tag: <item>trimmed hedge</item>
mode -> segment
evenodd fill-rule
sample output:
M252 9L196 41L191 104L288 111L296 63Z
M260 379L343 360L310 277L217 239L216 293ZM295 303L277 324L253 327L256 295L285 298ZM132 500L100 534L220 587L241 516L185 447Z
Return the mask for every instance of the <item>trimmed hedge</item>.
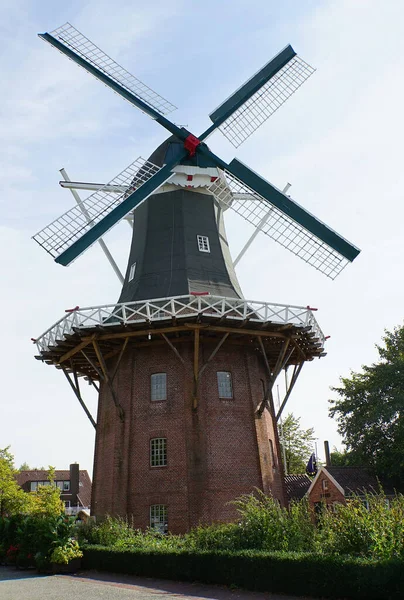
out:
M269 553L254 551L224 552L193 552L182 550L149 551L138 549L123 551L97 546L87 546L84 550L83 564L84 568L149 577L227 585L235 585L241 588L258 591L317 597L372 600L398 600L403 598L404 582L404 563L400 561L377 562L366 559L293 553Z

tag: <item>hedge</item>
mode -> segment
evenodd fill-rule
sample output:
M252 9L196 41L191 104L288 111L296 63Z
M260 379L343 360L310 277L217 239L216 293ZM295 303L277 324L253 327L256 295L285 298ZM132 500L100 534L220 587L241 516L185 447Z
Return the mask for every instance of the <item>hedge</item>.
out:
M149 577L227 585L234 585L241 588L257 591L339 599L394 600L403 598L404 582L404 563L400 561L377 562L359 558L290 553L269 553L254 551L227 552L221 551L211 552L176 550L165 551L136 549L123 551L97 546L84 547L83 568Z

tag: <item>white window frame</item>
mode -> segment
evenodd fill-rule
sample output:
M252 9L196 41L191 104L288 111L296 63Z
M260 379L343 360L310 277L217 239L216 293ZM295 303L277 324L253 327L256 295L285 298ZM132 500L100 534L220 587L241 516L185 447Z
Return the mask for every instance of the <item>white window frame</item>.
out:
M329 489L329 483L327 479L323 479L322 482L322 490L324 491L328 491Z
M201 252L210 253L210 245L208 236L198 235L197 234L197 238L198 250Z
M150 395L151 401L162 401L167 400L167 373L163 372L155 373L151 374L150 381Z
M232 381L232 376L231 372L225 371L217 371L216 375L217 375L218 394L220 399L225 399L229 400L234 398L233 386ZM223 375L227 377L222 378Z
M163 467L167 467L167 438L151 438L150 441L150 468Z
M168 514L167 505L158 504L154 505L150 505L150 528L160 533L164 534L168 532Z
M38 482L36 481L31 481L30 484L30 491L32 492L36 492L38 488Z
M134 278L136 270L136 267L137 263L135 262L131 265L128 278L128 282L132 281Z

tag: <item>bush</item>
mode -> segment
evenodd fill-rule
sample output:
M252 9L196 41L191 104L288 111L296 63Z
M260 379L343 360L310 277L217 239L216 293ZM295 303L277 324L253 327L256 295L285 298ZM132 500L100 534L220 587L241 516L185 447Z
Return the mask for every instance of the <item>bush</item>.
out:
M334 554L360 556L366 556L374 559L387 560L397 558L404 558L404 497L400 495L396 496L388 506L384 494L366 496L365 502L357 497L352 498L346 505L336 505L334 514L326 510L319 516L319 525L315 547L320 551L327 554Z
M402 561L376 562L364 559L334 556L322 556L305 553L269 553L247 550L235 552L189 551L183 549L147 551L139 548L124 552L113 549L90 546L84 549L83 567L87 568L148 577L157 577L177 580L196 581L213 584L232 585L256 591L334 598L342 598L360 600L401 600L404 583L404 571Z

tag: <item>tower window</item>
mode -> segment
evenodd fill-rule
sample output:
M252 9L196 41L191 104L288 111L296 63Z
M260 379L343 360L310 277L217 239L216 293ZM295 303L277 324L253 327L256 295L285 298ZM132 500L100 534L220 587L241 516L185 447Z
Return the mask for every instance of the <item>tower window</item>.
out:
M218 388L219 398L228 399L232 399L233 397L232 381L230 372L225 372L219 371L221 372L217 372L217 376Z
M210 253L210 250L209 239L207 236L197 235L197 238L198 248L200 252L205 252Z
M167 373L156 373L151 375L151 401L167 400Z
M166 438L154 438L150 440L150 467L158 467L167 466L167 442Z
M167 506L159 504L157 505L150 505L150 528L161 533L167 533L168 529L168 521L167 514L168 516Z
M137 264L136 262L132 264L130 268L128 281L130 282L131 281L134 279L136 268L136 264Z

